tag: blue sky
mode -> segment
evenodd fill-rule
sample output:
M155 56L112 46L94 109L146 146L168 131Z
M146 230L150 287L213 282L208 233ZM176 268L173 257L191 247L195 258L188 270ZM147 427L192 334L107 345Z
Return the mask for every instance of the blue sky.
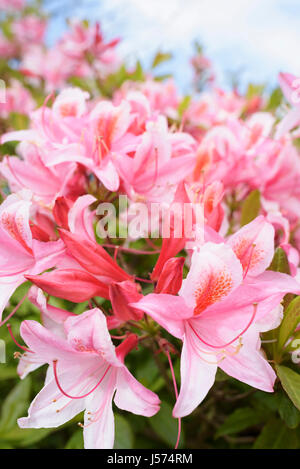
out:
M197 40L204 46L206 53L214 62L219 83L226 86L230 81L231 74L238 76L243 86L250 81L257 83L266 83L271 86L275 85L278 72L282 70L300 75L300 57L299 53L300 35L300 0L75 0L48 0L49 9L58 12L51 24L48 38L51 43L59 36L64 28L64 16L86 18L100 21L108 38L120 35L123 39L119 52L130 61L139 59L146 65L150 63L152 57L158 49L173 52L174 58L168 66L169 70L174 73L177 82L182 89L186 88L191 77L187 65L192 52L193 41Z

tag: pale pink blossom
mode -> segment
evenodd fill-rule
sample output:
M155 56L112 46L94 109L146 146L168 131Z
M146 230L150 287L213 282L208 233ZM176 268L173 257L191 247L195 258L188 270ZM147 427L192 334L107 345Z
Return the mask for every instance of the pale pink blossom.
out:
M124 363L124 359L127 353L137 345L137 337L133 334L115 349L107 329L105 316L98 308L86 312L79 316L66 319L63 324L65 334L65 338L61 338L34 321L23 321L21 328L22 337L33 353L26 352L28 361L48 363L49 369L44 387L33 401L29 409L27 417L18 420L19 426L23 428L49 428L59 426L71 419L85 409L84 426L84 436L85 448L89 449L112 448L114 441L114 420L112 408L113 399L116 406L123 410L150 417L158 411L160 402L156 394L142 386L130 373Z

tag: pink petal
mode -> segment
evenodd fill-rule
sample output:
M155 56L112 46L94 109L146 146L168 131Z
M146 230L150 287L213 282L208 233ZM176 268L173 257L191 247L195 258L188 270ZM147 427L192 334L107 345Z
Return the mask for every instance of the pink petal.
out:
M215 379L215 375L217 370L216 359L214 355L206 355L202 353L197 342L197 338L188 325L184 339L181 358L181 386L179 396L173 411L173 416L177 418L179 417L183 417L191 413L203 400L214 383Z
M258 217L250 223L243 227L228 239L227 243L232 249L243 266L244 275L256 276L265 271L272 261L274 253L274 229L272 225L266 221L263 216Z
M118 371L117 378L117 391L114 400L115 403L120 409L128 411L138 415L142 415L150 417L157 413L159 409L160 400L156 394L147 389L132 376L128 370L124 367Z
M221 369L231 376L258 389L260 389L266 392L273 392L274 383L276 379L276 375L273 369L262 354L260 350L260 345L259 334L253 327L243 338L243 344L238 353L228 357L221 361L219 365Z
M191 309L187 307L187 306L182 298L177 296L165 294L149 294L141 299L139 302L130 305L133 306L143 311L148 314L163 327L167 329L174 337L182 338L184 333L184 319L190 318L193 313Z
M230 247L223 244L206 243L200 250L193 253L191 267L187 277L183 282L182 288L179 293L185 300L186 304L191 308L195 308L195 314L199 314L211 305L220 301L230 294L242 281L242 267L239 261Z

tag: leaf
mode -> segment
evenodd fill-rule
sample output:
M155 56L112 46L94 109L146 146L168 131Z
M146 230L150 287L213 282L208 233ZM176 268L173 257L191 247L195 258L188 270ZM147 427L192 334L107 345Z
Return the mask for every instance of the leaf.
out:
M285 311L283 320L280 326L279 332L278 343L278 349L281 350L284 346L288 339L293 333L295 331L296 327L300 321L300 296L293 299Z
M217 383L218 382L226 381L230 378L229 377L223 370L220 369L222 368L218 368L217 371L215 379Z
M175 444L177 439L178 427L178 420L172 417L172 407L167 403L163 401L161 405L160 411L155 415L149 419L149 423L156 434L160 437L162 441L168 445L173 448ZM179 446L181 449L184 445L184 436L182 432Z
M280 365L276 365L277 374L285 391L291 400L298 410L300 410L300 375L289 368L285 366Z
M182 99L178 107L178 113L180 118L182 117L184 113L188 108L191 101L191 96L187 95Z
M8 120L12 128L16 130L22 130L29 127L29 119L27 115L21 114L16 112L12 112L9 114L9 118Z
M13 449L15 448L8 443L3 440L0 440L0 446L1 450L6 449Z
M88 81L87 78L83 78L75 76L69 78L69 83L74 86L77 87L81 88L81 89L90 93L91 95L93 91L93 84Z
M269 270L277 272L285 273L290 274L290 270L288 260L285 251L281 248L280 247L276 249L273 259L268 269Z
M300 422L300 414L299 410L295 407L291 400L284 394L283 393L277 397L279 397L279 404L278 409L280 417L281 417L289 428L293 429L297 428Z
M233 413L226 418L225 422L221 425L216 433L215 437L217 438L221 436L234 434L253 426L257 425L263 421L265 416L264 414L253 409L249 407L244 408L236 409Z
M15 367L10 366L1 364L0 371L0 381L5 380L16 378L18 377L17 372Z
M242 206L241 219L241 226L243 226L249 223L256 218L259 214L261 205L260 200L260 194L259 190L253 190L248 196L245 200Z
M172 58L172 54L170 53L166 53L158 52L154 58L152 64L152 68L154 68L161 64L162 63L166 61L168 61Z
M0 422L0 436L3 433L4 436L10 428L12 428L16 423L17 418L21 416L28 406L29 395L31 386L30 378L26 378L25 380L18 383L8 395L4 401L2 407L2 414Z
M276 110L282 102L283 96L281 89L278 87L274 89L270 96L269 101L265 110L270 112Z
M40 441L54 431L56 429L43 429L45 428L37 429L22 429L17 426L17 422L16 421L14 427L10 430L2 434L1 437L6 441L13 444L15 443L18 446L22 447L26 447L34 444Z
M65 447L65 449L83 449L84 445L83 440L83 431L81 430L77 430L71 437L68 441Z
M258 85L251 83L248 86L248 88L246 94L246 98L249 99L250 99L257 96L261 96L264 90L265 86L266 85Z
M299 444L298 438L296 433L292 430L288 429L279 419L273 419L267 423L260 434L256 440L254 444L253 449L297 449Z
M126 419L122 416L117 414L115 416L115 438L114 449L132 449L134 444L134 436L130 425Z

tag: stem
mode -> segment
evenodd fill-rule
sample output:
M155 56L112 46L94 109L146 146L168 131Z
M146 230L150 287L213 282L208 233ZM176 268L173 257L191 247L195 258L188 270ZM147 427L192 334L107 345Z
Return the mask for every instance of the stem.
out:
M15 344L21 349L26 352L34 353L33 351L24 346L23 346L17 342L16 338L14 336L11 329L11 325L9 324L7 324L7 328L12 339Z
M133 254L140 255L149 255L160 254L160 250L151 251L139 250L131 248L127 248L122 246L111 244L102 244L102 247L116 249Z
M28 296L28 292L27 292L17 305L7 317L0 323L0 327L4 325L17 311L23 303L27 297Z
M168 359L170 367L172 377L174 388L176 400L177 402L178 396L178 390L177 386L176 379L172 362L169 350L167 349L165 349L165 353ZM178 418L178 431L177 440L175 445L175 449L177 449L180 441L181 431L181 418Z

